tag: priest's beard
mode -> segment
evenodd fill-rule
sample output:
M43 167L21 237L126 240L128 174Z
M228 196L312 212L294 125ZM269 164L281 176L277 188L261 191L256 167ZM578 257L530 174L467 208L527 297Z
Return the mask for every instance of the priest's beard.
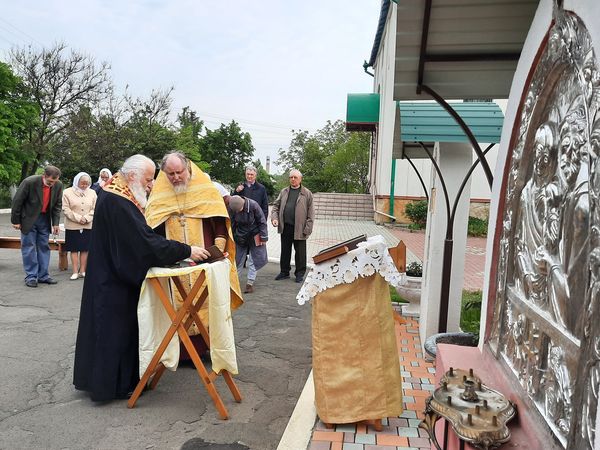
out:
M140 182L136 181L134 181L130 184L130 188L136 200L142 208L145 208L147 203L147 198L145 189Z
M186 183L182 183L177 185L174 185L173 188L175 192L177 195L185 193L187 190L187 186L188 188L187 181Z

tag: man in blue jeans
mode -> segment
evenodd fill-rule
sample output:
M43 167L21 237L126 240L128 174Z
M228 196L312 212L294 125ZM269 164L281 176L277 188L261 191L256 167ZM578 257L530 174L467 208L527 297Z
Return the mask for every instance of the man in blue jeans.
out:
M62 205L62 198L63 186L59 179L61 172L56 166L47 166L42 175L34 175L23 180L18 189L12 202L11 219L14 228L21 231L21 249L24 269L26 274L25 283L27 287L37 287L39 282L52 285L58 283L49 276L48 269L50 257L49 239L50 231L55 235L59 233L59 222Z

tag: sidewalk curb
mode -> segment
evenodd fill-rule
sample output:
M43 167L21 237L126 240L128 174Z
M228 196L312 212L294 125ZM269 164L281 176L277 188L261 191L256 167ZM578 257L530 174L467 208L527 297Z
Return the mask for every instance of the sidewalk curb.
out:
M0 209L0 214L9 214L11 213L11 209L9 208L5 208L7 209Z
M314 392L313 371L311 370L306 382L277 448L277 450L295 450L306 449L310 443L313 429L315 425L317 415L314 400L315 396Z

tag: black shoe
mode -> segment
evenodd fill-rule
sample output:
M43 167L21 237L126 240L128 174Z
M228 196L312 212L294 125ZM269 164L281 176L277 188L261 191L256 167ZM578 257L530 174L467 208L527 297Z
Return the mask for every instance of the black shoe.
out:
M49 277L50 278L48 278L44 280L40 280L37 282L46 284L50 285L54 285L57 284L57 281Z
M295 282L298 283L302 283L303 281L304 275L296 275L295 278Z
M289 279L290 278L289 274L281 273L279 273L275 278L275 280Z
M31 280L27 280L25 283L26 286L29 287L36 288L38 286L38 282L36 280L32 279Z

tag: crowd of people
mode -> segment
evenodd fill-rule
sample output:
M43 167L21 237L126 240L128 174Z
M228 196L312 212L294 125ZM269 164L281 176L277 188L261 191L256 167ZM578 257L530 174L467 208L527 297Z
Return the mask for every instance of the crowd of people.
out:
M70 253L72 269L70 280L84 279L79 326L76 341L74 383L76 389L89 392L95 402L129 397L139 380L137 305L142 284L150 267L171 265L188 258L198 262L210 258L209 247L216 246L230 261L230 302L232 311L243 303L239 276L246 269L245 294L253 293L257 272L269 262L267 252L269 208L267 190L257 179L257 169L252 166L245 167L245 181L230 191L214 181L181 152L175 151L164 156L155 181L156 162L142 155L132 155L114 175L108 168L101 169L95 184L89 174L81 172L74 177L72 186L63 190L58 167L46 166L43 174L27 177L16 191L11 210L11 223L21 234L21 247L26 286L34 288L40 283L52 285L57 283L48 273L50 255L49 234L58 235L61 212L64 216L65 247ZM281 236L280 272L274 280L290 278L291 247L295 249L295 282L302 283L306 270L306 241L311 234L314 220L312 193L302 185L302 173L294 169L289 174L290 185L280 192L272 207L270 220ZM198 353L205 356L207 349L199 330L193 326L188 331ZM199 312L200 320L208 325L206 304ZM175 304L181 307L182 301L177 290L173 290ZM198 275L190 274L187 282L190 287ZM190 357L182 346L181 359Z

